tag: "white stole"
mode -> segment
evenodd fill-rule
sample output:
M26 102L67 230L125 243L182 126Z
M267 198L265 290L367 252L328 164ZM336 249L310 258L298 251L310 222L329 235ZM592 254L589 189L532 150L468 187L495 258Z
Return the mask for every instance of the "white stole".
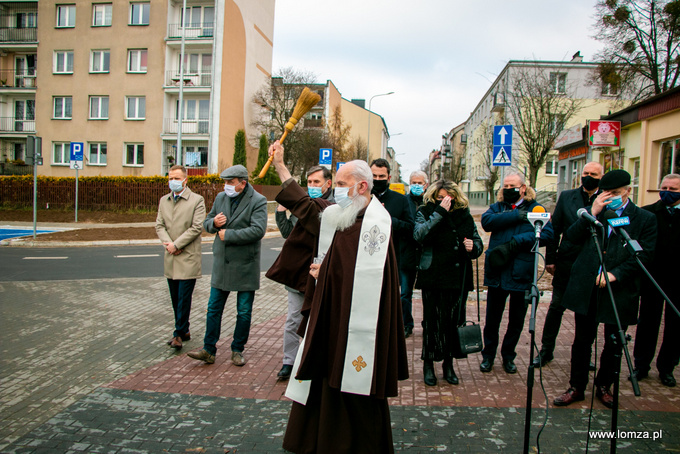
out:
M391 233L391 217L376 197L372 197L363 218L354 272L354 279L346 348L341 387L342 392L364 395L370 395L375 363L376 334L384 270ZM312 380L298 380L294 379L300 364L306 337L301 340L293 368L293 372L285 396L305 406ZM319 238L318 256L326 254L333 240L337 227L322 216ZM332 206L326 209L342 209Z

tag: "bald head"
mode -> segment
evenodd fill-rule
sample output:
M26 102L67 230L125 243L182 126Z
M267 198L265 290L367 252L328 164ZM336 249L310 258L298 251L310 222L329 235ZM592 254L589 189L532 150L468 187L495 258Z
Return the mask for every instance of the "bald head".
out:
M600 179L604 173L604 168L599 162L591 161L586 164L583 169L582 176L590 175L594 178Z

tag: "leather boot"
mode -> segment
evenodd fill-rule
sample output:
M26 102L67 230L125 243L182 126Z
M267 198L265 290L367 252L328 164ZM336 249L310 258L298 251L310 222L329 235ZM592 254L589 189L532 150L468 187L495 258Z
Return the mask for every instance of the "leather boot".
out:
M437 383L437 379L434 372L434 366L432 360L424 360L424 383L429 386L435 386Z
M443 375L445 380L450 384L457 385L459 382L459 380L455 373L452 362L452 359L445 359L443 362Z

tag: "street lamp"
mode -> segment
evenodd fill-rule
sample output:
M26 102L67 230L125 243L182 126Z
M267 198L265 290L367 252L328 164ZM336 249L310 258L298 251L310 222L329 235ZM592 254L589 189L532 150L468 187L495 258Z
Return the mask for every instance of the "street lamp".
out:
M368 123L367 146L367 157L366 162L370 164L370 133L371 111L371 103L374 97L385 96L393 94L395 92L389 92L387 93L379 94L372 96L369 100L368 110L369 112Z

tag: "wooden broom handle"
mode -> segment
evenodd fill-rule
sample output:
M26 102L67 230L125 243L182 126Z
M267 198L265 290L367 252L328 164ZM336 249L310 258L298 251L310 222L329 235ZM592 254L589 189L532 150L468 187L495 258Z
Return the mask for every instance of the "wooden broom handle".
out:
M273 153L268 159L265 164L262 168L260 174L259 172L258 178L264 178L273 160L274 156ZM286 129L279 140L281 144L285 139L288 134L288 130Z

